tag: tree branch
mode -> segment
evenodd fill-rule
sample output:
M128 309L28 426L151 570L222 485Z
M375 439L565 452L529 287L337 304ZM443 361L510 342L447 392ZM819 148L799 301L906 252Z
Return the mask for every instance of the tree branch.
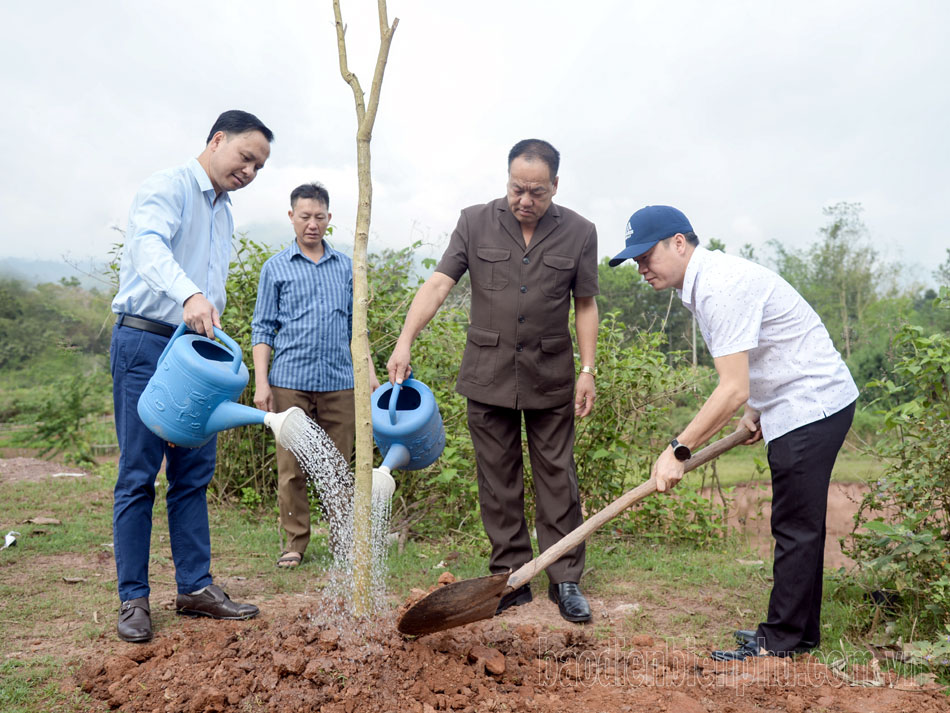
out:
M345 37L346 28L343 23L339 0L333 0L333 6L337 39L339 61L341 74L344 80L352 89L355 101L358 125L362 125L365 112L365 108L363 92L357 77L348 67ZM386 0L379 0L384 4Z
M393 36L399 21L395 17L391 28L381 30L381 36L379 52L372 82L369 105L360 124L360 134L367 140L371 135L378 107L384 73ZM385 22L385 0L379 0L380 8L380 17L381 23ZM385 29L385 24L380 26Z

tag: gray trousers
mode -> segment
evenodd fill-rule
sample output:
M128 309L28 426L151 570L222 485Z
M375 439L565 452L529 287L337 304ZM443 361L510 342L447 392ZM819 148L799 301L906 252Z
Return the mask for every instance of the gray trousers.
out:
M490 572L496 573L514 570L534 558L524 511L523 451L521 437L523 416L536 497L536 525L539 548L543 552L583 522L573 453L574 437L574 405L572 401L552 409L522 410L491 406L469 399L468 404L468 423L475 451L481 515L485 530L492 545ZM546 569L552 583L578 582L584 568L586 546L582 543Z

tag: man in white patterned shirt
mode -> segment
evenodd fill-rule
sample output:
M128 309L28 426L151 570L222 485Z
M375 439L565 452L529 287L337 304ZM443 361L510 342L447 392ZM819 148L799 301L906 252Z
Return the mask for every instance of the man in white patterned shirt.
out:
M782 277L745 259L702 248L685 214L670 206L648 206L634 213L627 224L626 247L609 264L614 267L630 257L637 262L640 273L655 290L675 288L686 307L695 315L719 376L719 384L686 428L670 442L652 467L658 490L664 493L683 477L684 463L694 450L724 427L743 404L745 408L739 423L753 433L747 445L765 438L773 488L771 528L775 539L774 582L766 621L755 630L737 630L738 650L712 652L717 660L737 660L765 654L790 655L815 648L820 643L820 620L827 497L831 471L853 417L858 389L817 314Z

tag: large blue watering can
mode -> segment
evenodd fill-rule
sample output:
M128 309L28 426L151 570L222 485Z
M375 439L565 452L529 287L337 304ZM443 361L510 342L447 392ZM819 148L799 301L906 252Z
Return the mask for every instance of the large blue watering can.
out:
M411 374L402 384L385 383L372 394L372 422L375 442L384 458L382 465L373 471L375 478L377 469L391 479L390 472L395 469L419 470L438 460L445 446L445 433L440 413L433 394L425 384L412 378Z
M204 445L219 431L245 425L264 424L270 427L280 442L280 429L289 414L300 409L293 409L277 414L235 403L249 381L249 373L242 361L242 351L237 343L216 326L213 331L223 344L196 334L184 334L186 326L183 322L173 334L160 357L155 371L139 399L137 409L140 418L151 431L161 438L179 446L195 448Z

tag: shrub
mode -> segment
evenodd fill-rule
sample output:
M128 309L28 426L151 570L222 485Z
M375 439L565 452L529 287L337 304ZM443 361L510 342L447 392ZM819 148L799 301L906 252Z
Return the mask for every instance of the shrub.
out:
M890 465L864 498L855 517L855 528L846 552L870 575L870 586L897 591L908 634L913 626L916 637L944 637L950 624L950 585L948 545L950 538L950 402L950 335L943 333L927 335L921 327L907 325L898 333L895 344L900 356L893 370L894 378L875 383L898 403L885 414L884 424L891 438L880 440L877 449ZM950 292L944 287L936 303L943 309L950 309Z
M247 502L249 490L268 500L273 498L276 488L276 448L272 432L263 426L231 429L218 434L216 473L211 485L212 491L222 495L235 496ZM249 384L239 398L239 403L253 407L254 386L255 382L251 338L251 326L261 266L274 252L262 244L252 241L242 234L236 238L235 256L231 263L226 286L228 301L222 320L222 329L240 345L250 375Z

